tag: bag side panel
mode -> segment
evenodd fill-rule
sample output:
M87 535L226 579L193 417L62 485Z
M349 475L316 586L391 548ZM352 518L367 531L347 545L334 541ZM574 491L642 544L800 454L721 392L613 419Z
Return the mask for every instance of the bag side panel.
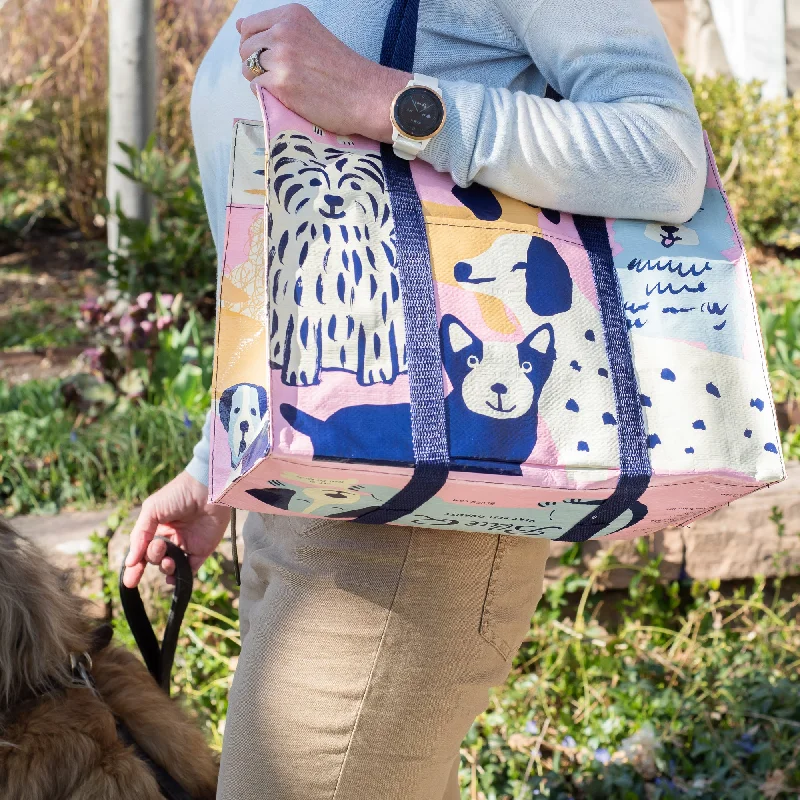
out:
M625 220L609 221L609 231L625 306L637 377L643 402L654 474L701 474L728 471L745 476L761 484L783 479L784 467L747 260L742 242L708 147L708 176L701 209L683 225Z
M261 122L237 120L234 127L223 261L218 292L214 371L212 387L212 409L210 475L210 498L217 502L226 487L246 466L246 455L256 445L264 453L268 448L268 372L266 368L266 345L264 267L264 131Z

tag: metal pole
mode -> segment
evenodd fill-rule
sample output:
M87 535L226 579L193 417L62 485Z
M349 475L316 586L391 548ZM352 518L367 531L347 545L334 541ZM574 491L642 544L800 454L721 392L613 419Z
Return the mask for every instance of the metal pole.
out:
M149 218L151 208L148 195L142 187L121 174L115 167L117 163L127 165L129 160L119 147L119 141L140 149L144 146L155 125L156 97L156 73L155 22L153 0L109 0L109 60L107 194L112 210L107 223L108 244L113 253L125 244L119 241L119 224L113 212L117 202L126 216L144 220Z

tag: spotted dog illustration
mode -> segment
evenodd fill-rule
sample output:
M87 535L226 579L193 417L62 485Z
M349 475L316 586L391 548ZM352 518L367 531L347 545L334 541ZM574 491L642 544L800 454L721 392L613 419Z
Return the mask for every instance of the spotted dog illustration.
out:
M588 464L595 463L602 457L614 459L618 451L616 428L616 409L599 310L575 284L568 265L553 242L543 237L520 233L510 233L498 236L485 251L467 260L458 262L453 267L454 278L462 288L499 299L513 314L526 334L547 321L552 327L559 357L553 368L552 392L543 411L543 418L559 451Z
M738 305L736 267L724 253L738 247L731 227L727 224L728 212L723 196L716 188L705 189L702 206L693 218L682 224L644 223L618 219L613 225L615 243L622 246L614 258L625 302L625 309L629 327L644 336L676 338L701 343L710 349L729 355L740 355L742 336L738 330L739 322L731 312ZM703 242L697 231L703 230Z
M231 467L236 468L248 447L253 443L259 433L262 421L267 411L267 394L263 387L247 383L240 383L227 388L220 397L218 408L219 417L228 435L231 455Z
M268 285L270 329L270 359L273 367L281 370L283 384L307 386L319 383L321 370L342 370L355 373L359 384L389 383L406 370L405 330L395 258L394 226L379 153L331 146L298 132L285 131L275 136L270 152Z
M483 342L454 316L445 314L440 325L443 364L454 389L445 400L452 469L509 474L521 474L519 465L528 458L536 443L538 416L536 404L556 358L552 326L544 323L518 344L511 342ZM413 459L409 403L388 405L358 405L340 409L323 421L289 404L280 405L280 413L293 428L311 438L316 459L347 460L369 463L412 465Z
M463 288L498 298L512 311L525 331L529 332L541 322L540 317L557 315L569 310L573 302L573 283L567 264L551 242L541 237L515 233L500 235L486 251L471 260L457 262L454 267L454 277Z

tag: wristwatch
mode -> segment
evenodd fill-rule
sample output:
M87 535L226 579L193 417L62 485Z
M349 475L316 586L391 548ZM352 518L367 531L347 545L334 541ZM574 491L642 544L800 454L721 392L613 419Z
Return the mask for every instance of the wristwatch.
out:
M446 115L445 108L436 78L415 73L404 89L397 94L392 103L390 116L393 127L393 150L397 156L406 160L412 160L424 150L431 138L439 132L444 124Z

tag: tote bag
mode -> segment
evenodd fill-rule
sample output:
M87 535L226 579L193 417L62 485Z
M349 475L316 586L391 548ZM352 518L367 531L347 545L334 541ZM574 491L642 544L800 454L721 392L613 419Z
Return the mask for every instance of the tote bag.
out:
M745 251L707 142L708 172L702 208L683 225L584 217L533 206L476 184L464 189L426 163L402 161L384 143L329 134L290 111L263 89L259 92L263 121L235 120L222 277L219 289L211 437L210 496L213 502L259 512L581 541L600 536L630 538L689 521L784 477L783 461ZM380 63L412 72L417 4L398 0L390 13Z

